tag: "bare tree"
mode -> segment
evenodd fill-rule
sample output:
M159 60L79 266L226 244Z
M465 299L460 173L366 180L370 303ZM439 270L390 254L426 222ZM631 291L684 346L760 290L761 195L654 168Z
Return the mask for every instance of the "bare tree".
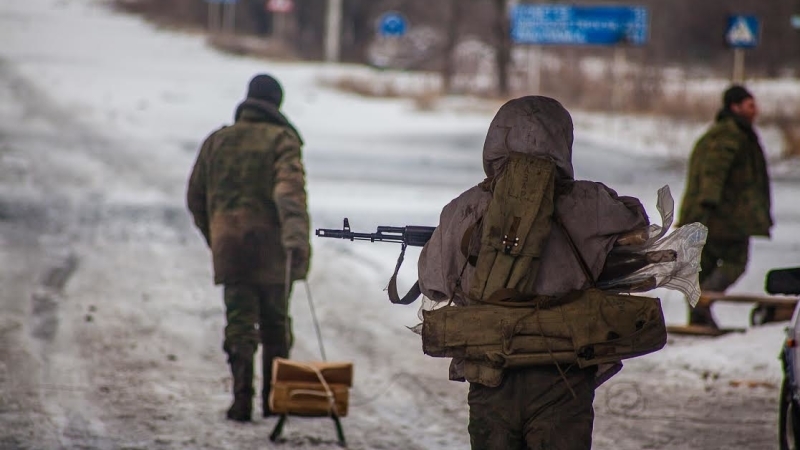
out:
M747 72L774 75L785 69L800 70L800 31L792 28L790 18L792 14L800 14L800 0L722 0L710 1L686 0L637 0L636 4L646 6L650 13L650 40L642 49L644 63L659 66L670 64L692 69L716 69L720 74L729 72L732 51L724 45L724 35L729 14L757 15L762 26L759 46L747 51ZM344 0L342 54L345 60L359 62L366 61L364 49L374 35L374 22L383 11L396 10L409 17L412 28L423 25L437 29L450 40L448 49L455 47L459 33L492 44L496 49L497 89L503 96L509 89L510 39L507 0ZM117 5L128 10L145 14L158 21L204 27L207 22L208 4L203 0L112 0ZM322 58L324 19L324 0L294 0L295 8L293 13L298 29L293 42L299 54L310 59ZM242 0L237 3L237 31L271 35L271 17L263 9L263 0ZM451 54L442 51L440 59L428 61L427 67L441 68ZM596 48L575 47L578 56L599 54ZM582 0L583 4L608 4L609 0ZM448 20L454 14L458 14L458 20ZM451 66L448 70L454 75L456 68ZM519 0L528 3L541 0ZM562 4L564 0L548 0Z
M449 16L447 26L447 30L444 57L444 62L442 65L442 82L443 92L450 93L451 90L452 80L455 70L455 57L454 53L458 39L458 32L462 17L463 5L463 1L455 0L449 0Z
M507 0L493 0L496 24L495 28L496 36L496 46L497 86L498 94L503 97L509 96L509 65L511 58L511 50L510 27L509 18L507 12Z

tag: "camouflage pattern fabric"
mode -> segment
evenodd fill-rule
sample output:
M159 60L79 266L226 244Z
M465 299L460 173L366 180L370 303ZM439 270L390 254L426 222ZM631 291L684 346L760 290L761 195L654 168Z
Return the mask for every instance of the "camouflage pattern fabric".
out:
M212 133L203 144L191 175L187 193L187 203L196 224L212 250L215 284L283 284L285 279L286 249L293 249L293 264L291 276L293 280L306 278L310 255L309 230L304 169L301 158L301 140L290 124L276 123L275 117L283 117L273 106L256 100L248 99L240 107L235 124Z
M595 390L595 369L578 369L576 365L565 369L565 377L561 376L555 366L509 371L500 386L494 388L471 382L468 397L470 412L468 428L470 434L472 450L575 450L590 449L591 445L594 413L592 404Z
M224 296L227 324L225 328L224 350L229 353L231 348L252 348L254 352L260 342L268 346L280 347L288 351L291 347L293 340L287 299L283 285L252 285L233 284L224 286Z
M709 227L708 240L737 239L756 235L768 236L772 225L769 182L765 158L757 137L752 128L731 114L723 111L708 132L699 139L690 157L686 188L682 202L678 226L699 221Z

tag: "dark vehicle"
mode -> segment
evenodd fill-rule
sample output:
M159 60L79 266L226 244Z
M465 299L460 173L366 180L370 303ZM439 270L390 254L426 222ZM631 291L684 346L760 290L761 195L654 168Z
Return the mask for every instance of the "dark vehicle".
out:
M781 450L800 449L800 383L800 322L800 302L794 311L790 326L786 328L786 339L783 346L780 357L782 363L784 376L781 389L779 407L779 438ZM766 279L766 291L771 294L779 294L800 296L800 268L790 268L788 269L776 269L769 272Z

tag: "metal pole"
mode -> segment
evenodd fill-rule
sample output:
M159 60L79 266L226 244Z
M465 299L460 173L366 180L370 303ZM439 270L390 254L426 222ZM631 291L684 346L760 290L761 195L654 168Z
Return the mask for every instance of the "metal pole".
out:
M735 83L740 83L744 82L745 58L744 48L734 48L734 62L732 80Z
M287 29L287 13L273 13L273 19L275 26L275 35L277 35L280 41L284 42L288 42Z
M342 10L342 0L328 0L327 19L325 46L325 59L329 62L337 62L340 58L340 40L341 32Z
M209 3L209 30L214 34L217 30L219 22L218 12L219 4L215 3Z
M229 30L231 34L235 34L235 27L236 7L236 3L231 3L230 5L230 9L229 20L230 18Z
M616 111L620 109L622 105L622 101L625 69L626 61L626 54L625 47L621 45L614 46L613 69L613 73L611 101L612 110Z
M235 13L235 4L231 3L226 3L221 5L221 29L224 34L232 33L234 20L233 17Z
M229 30L230 4L226 3L221 5L221 30L223 34L227 34Z
M529 46L527 54L528 64L528 87L531 94L538 95L541 88L541 48L538 46Z

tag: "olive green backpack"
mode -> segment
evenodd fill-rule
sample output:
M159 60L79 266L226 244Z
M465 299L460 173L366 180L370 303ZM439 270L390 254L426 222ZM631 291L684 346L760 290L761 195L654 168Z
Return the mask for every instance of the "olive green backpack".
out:
M448 306L423 312L423 351L430 356L463 358L466 379L489 386L499 385L504 369L575 362L582 367L618 361L650 353L662 348L666 342L666 329L659 298L607 293L595 288L570 293L559 298L536 295L534 288L544 246L554 223L562 227L587 278L593 280L588 267L554 212L556 166L552 161L512 152L503 174L495 180L492 198L480 226L480 245L477 255L466 255L475 268L468 293L462 292L469 304L463 307ZM471 236L465 235L464 242L471 241Z

